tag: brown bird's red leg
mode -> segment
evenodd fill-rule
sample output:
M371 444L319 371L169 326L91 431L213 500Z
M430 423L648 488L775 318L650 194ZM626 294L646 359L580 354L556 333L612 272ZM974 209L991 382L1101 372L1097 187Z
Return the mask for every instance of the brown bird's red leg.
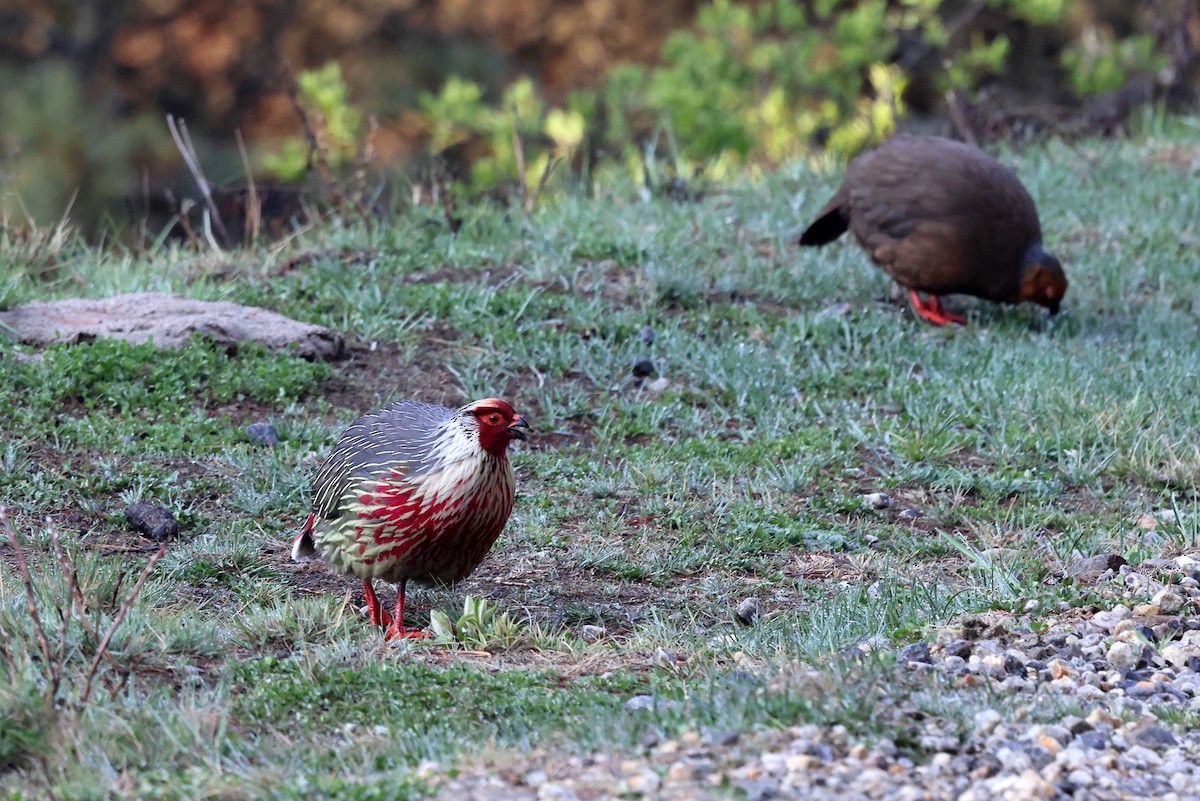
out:
M373 589L371 580L369 578L364 580L363 590L364 598L368 607L369 621L372 625L383 626L390 626L392 623L392 618L384 610Z
M403 618L405 599L406 579L402 579L398 584L396 604L392 615L391 622L384 635L384 640L414 638L423 638L428 636L424 631L413 629L406 629L403 622Z
M948 312L943 308L940 298L936 295L931 295L928 301L923 300L917 291L909 289L909 293L916 315L937 326L943 326L948 324L967 325L966 317Z

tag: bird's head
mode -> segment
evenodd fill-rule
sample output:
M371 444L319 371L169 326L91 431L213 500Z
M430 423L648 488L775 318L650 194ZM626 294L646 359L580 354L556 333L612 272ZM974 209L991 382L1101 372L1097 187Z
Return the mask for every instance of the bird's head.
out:
M477 429L480 448L496 455L503 454L512 439L526 439L526 431L528 424L522 416L516 413L508 402L496 397L476 401L463 407L459 412L459 416L469 428Z
M1051 314L1057 314L1069 283L1058 259L1044 251L1040 243L1034 243L1025 251L1020 291L1020 300L1033 302L1048 308Z

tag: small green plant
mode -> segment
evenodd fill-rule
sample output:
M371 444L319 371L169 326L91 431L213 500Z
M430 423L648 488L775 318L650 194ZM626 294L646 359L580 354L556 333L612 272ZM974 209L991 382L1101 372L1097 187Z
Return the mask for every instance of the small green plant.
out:
M526 625L513 619L508 612L497 613L497 607L484 599L468 595L464 599L462 614L454 621L442 610L431 610L430 630L433 643L440 645L458 646L480 650L491 648L507 649L512 647L526 636Z
M334 60L319 68L302 72L296 78L297 96L294 100L308 120L312 135L319 137L319 142L310 142L300 138L291 138L284 141L277 152L265 154L262 165L271 176L288 181L301 181L310 167L313 147L319 147L329 167L335 170L354 162L358 154L362 122L362 113L351 104L349 88L342 75L340 65Z
M1089 96L1118 90L1134 72L1153 73L1165 66L1168 60L1166 54L1156 51L1154 36L1150 34L1137 34L1118 40L1109 27L1088 26L1078 39L1067 46L1062 55L1062 63L1066 68L1074 91L1081 96Z
M519 79L506 89L498 108L484 102L482 89L476 84L452 76L437 94L426 93L421 96L420 105L429 126L429 148L436 156L477 139L484 145L483 154L472 161L470 178L463 182L468 191L480 191L496 187L506 182L514 182L520 187L526 207L530 208L547 181L555 163L572 157L583 141L586 126L585 113L590 104L590 95L573 95L566 108L547 108L529 77Z

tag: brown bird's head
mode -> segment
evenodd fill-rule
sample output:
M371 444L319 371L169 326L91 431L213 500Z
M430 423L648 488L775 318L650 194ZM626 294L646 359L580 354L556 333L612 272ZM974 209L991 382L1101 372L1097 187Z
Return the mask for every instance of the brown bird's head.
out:
M477 428L479 445L482 449L497 455L502 454L513 439L525 440L528 424L522 416L516 413L508 402L498 398L489 398L473 402L459 410L459 415L469 427Z
M1040 243L1035 243L1027 249L1024 258L1019 300L1033 302L1048 308L1051 314L1057 314L1068 286L1068 281L1058 259L1044 251Z

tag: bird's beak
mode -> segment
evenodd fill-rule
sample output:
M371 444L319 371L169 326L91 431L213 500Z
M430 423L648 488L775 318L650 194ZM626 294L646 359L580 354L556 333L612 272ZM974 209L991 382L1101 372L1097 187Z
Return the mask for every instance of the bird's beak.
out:
M508 428L509 433L514 439L527 440L527 432L520 429L528 429L529 425L525 418L518 415Z

